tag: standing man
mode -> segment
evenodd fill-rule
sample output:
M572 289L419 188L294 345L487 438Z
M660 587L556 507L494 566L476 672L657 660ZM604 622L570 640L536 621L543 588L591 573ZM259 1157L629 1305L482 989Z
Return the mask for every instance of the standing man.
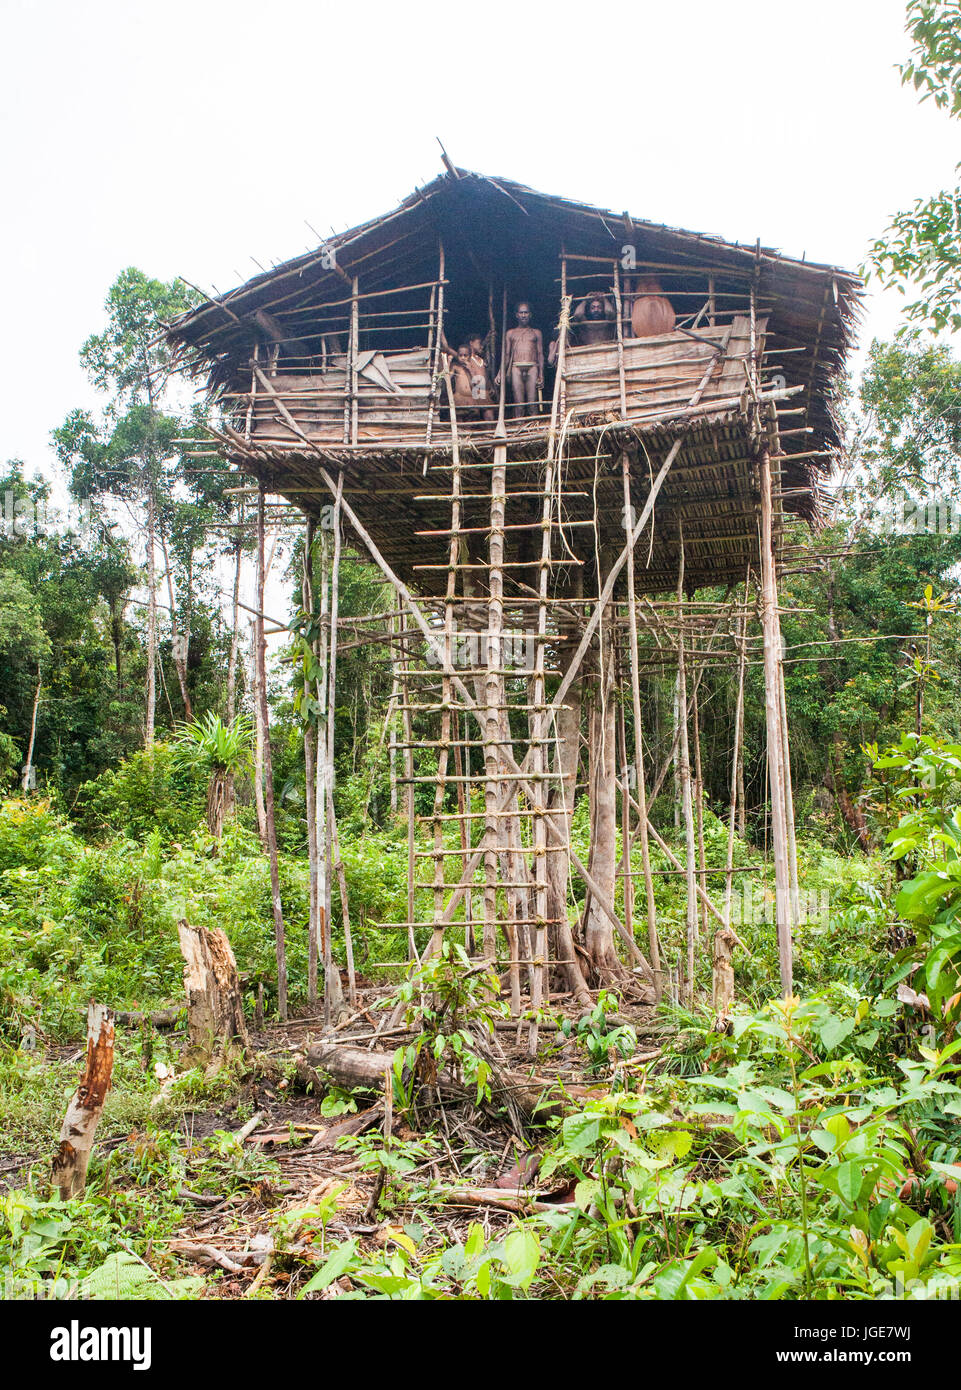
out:
M499 386L503 375L509 382L516 416L534 416L537 412L537 393L544 385L544 357L542 332L531 325L531 310L528 302L522 301L516 306L516 326L507 332L501 369L494 383Z

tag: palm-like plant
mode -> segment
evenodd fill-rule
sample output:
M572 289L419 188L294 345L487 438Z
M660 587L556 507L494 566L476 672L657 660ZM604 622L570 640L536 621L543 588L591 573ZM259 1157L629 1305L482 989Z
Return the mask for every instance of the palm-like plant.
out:
M225 820L233 808L235 776L250 765L251 722L242 714L226 725L218 715L209 710L206 715L181 725L176 738L176 757L181 764L203 771L208 776L208 787L206 812L208 827L212 836L219 842Z

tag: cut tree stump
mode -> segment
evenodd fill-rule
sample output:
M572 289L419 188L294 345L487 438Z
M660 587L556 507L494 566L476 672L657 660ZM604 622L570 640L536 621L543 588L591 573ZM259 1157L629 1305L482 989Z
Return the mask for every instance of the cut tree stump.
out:
M244 1017L241 988L235 958L224 930L191 926L185 919L177 923L181 950L185 960L184 975L187 998L188 1052L194 1060L208 1064L220 1061L231 1055L245 1056L250 1045Z
M728 1027L728 1016L734 1000L735 984L732 957L735 947L744 945L732 927L726 925L715 933L713 948L713 979L712 1000L715 1013L714 1027L718 1031L726 1031Z
M87 1023L87 1047L85 1068L77 1089L69 1103L61 1130L59 1147L52 1162L52 1178L60 1193L61 1200L84 1195L89 1162L106 1095L110 1087L113 1067L115 1027L112 1012L104 1006L91 1001L88 1008Z

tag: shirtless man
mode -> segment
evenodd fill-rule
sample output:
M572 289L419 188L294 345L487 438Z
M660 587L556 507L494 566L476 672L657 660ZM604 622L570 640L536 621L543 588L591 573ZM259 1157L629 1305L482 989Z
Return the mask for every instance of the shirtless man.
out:
M543 337L540 330L532 327L530 306L525 300L516 305L517 326L507 331L502 365L494 383L499 386L504 373L509 381L516 415L524 416L537 414L537 391L543 387L544 375Z
M617 313L614 304L609 296L597 293L585 297L579 301L571 316L571 343L576 346L612 341L616 336L614 321ZM551 366L555 365L559 349L559 338L555 337L549 346L548 361Z
M614 303L609 296L596 293L587 296L580 301L571 316L572 326L576 326L576 342L580 345L591 345L597 343L613 341L616 336L615 322L616 312Z

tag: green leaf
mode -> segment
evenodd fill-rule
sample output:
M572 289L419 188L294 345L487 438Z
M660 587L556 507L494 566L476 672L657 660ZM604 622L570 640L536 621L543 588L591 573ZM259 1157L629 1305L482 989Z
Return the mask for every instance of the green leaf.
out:
M508 1282L526 1291L532 1281L540 1260L540 1246L537 1238L530 1230L519 1229L511 1232L503 1242L502 1257L509 1273Z
M601 1117L581 1112L566 1117L562 1126L563 1145L569 1153L582 1156L592 1154L600 1139L602 1123Z
M818 1030L822 1041L829 1050L833 1051L852 1033L856 1025L855 1020L851 1018L843 1019L831 1014Z
M855 1161L847 1161L838 1166L836 1177L838 1194L853 1207L858 1204L864 1180L864 1173L862 1165Z
M350 1238L335 1249L318 1272L310 1280L300 1293L301 1298L308 1293L324 1289L342 1275L350 1265L357 1253L358 1243L357 1238Z

